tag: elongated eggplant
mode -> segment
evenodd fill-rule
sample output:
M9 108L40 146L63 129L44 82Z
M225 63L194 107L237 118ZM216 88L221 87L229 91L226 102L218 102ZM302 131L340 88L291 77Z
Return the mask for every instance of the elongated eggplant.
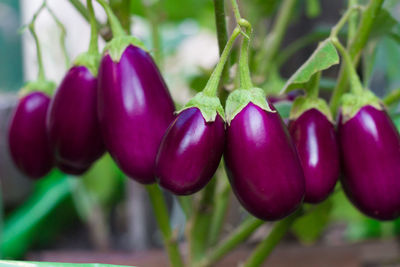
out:
M302 169L295 146L283 121L271 104L268 111L250 102L234 116L227 128L226 146L224 154L229 180L234 191L241 204L253 215L264 220L278 220L287 216L296 210L302 202L305 190L304 177Z
M304 173L305 179L305 196L304 201L311 203L318 203L326 199L333 190L338 179L340 170L339 151L339 145L336 136L335 128L332 122L322 112L315 108L312 108L301 114L297 119L290 121L289 126L289 130L297 149Z
M34 178L39 178L44 176L52 169L54 160L52 154L49 144L46 129L46 115L50 102L50 97L46 94L42 92L34 91L21 98L18 103L11 118L8 134L9 149L13 160L19 170L29 177Z
M365 214L371 217L381 220L391 220L397 218L400 214L400 137L395 126L387 114L384 110L371 105L365 105L359 109L355 115L345 120L343 116L340 116L338 129L338 133L345 176L341 180L345 192L354 205Z
M215 121L207 122L199 109L194 107L186 109L180 113L168 129L160 146L156 162L156 172L160 185L175 194L182 195L192 194L200 190L210 181L218 166L223 153L225 136L224 120L217 114Z
M174 118L174 105L165 83L150 55L142 49L133 45L128 45L119 59L114 62L109 52L104 55L100 66L98 77L99 84L98 99L98 113L103 139L107 149L118 165L127 175L141 183L147 184L155 182L155 158L164 133Z
M86 66L73 66L67 73L52 99L47 118L47 127L50 143L54 153L56 162L64 172L72 174L77 174L86 169L103 154L105 150L100 132L100 128L97 116L97 80ZM68 171L70 170L81 170L79 171ZM69 165L69 169L64 167Z

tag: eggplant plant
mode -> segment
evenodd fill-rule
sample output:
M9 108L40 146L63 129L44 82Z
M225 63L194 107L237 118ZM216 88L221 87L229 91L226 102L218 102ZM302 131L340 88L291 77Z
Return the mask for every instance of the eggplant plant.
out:
M170 1L113 1L97 0L107 15L107 24L98 22L90 0L85 5L76 0L68 0L92 26L88 51L78 56L53 94L56 85L45 78L40 45L34 29L35 16L29 26L36 42L39 71L38 80L25 86L11 119L8 143L14 163L26 175L36 179L43 177L55 166L64 173L79 177L88 171L104 153L108 153L123 174L146 188L171 266L211 267L249 238L256 230L267 222L274 221L272 229L250 254L242 265L249 267L262 265L289 230L301 238L303 229L316 221L320 222L317 235L322 232L327 222L320 218L330 217L330 207L339 193L344 192L351 204L365 216L381 221L394 220L400 216L400 136L392 119L393 111L384 104L399 104L400 94L397 90L382 100L367 88L373 67L367 50L385 35L399 41L398 29L400 25L385 7L384 0L370 0L363 6L352 0L338 22L329 30L304 37L284 47L283 41L299 1L294 0L272 1L242 1L242 7L250 6L247 16L242 15L237 1L213 0L213 7L220 58L214 69L203 76L203 82L185 105L174 102L163 76L170 69L161 70L163 55L160 29L165 13L175 19L189 16L176 11L192 5L202 11L203 1L189 0L171 7ZM162 189L174 194L186 218L184 235L179 236L171 226L170 217ZM149 20L153 51L129 31L131 9ZM289 79L284 79L280 73L282 65L300 49L308 45L318 43L316 49ZM221 234L231 195L236 197L246 218L222 240ZM328 78L324 71L340 63L337 79ZM315 8L319 1L307 1L309 16L315 16ZM266 35L263 31L267 12L273 24ZM99 54L97 44L99 35L106 41L105 49ZM182 254L180 242L187 242L187 253ZM363 75L356 72L361 58Z

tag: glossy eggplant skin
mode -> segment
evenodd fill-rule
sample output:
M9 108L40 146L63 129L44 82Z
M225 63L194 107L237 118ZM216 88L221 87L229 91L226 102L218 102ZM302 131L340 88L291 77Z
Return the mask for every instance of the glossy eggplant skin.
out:
M74 170L81 170L86 169L103 154L105 150L100 131L100 127L97 116L97 79L91 73L87 67L81 66L74 66L68 71L60 85L56 91L51 101L47 117L47 128L50 142L57 164L61 166L69 166L69 168L63 168L63 171L70 174L77 174L77 171L68 171L68 169Z
M400 137L395 126L385 111L377 109L372 106L368 105L361 108L355 116L343 123L342 116L340 116L338 130L342 161L344 170L344 175L341 180L345 193L354 205L361 211L367 215L376 219L383 220L391 220L397 218L400 214Z
M303 169L305 180L305 197L303 201L315 204L324 201L334 189L340 173L339 145L337 139L335 127L323 113L313 108L306 111L295 120L289 123L289 131L296 146Z
M160 146L157 157L156 164L156 175L161 186L175 194L180 195L187 195L195 193L203 188L211 179L217 169L223 153L224 148L225 132L224 120L218 114L214 122L206 122L202 114L198 108L193 107L182 111L172 123L166 132Z
M232 187L237 197L246 210L258 218L265 220L278 220L287 216L296 210L302 202L305 191L305 185L303 171L294 145L287 129L278 112L267 112L250 102L245 108L238 113L227 128L226 145L224 155L228 176Z
M174 118L174 105L165 83L155 64L149 54L140 48L131 45L126 48L118 62L114 62L107 52L103 57L99 71L98 114L100 122L102 135L107 149L124 173L141 183L146 184L155 183L155 160L159 145L166 130Z
M9 126L8 135L8 141L10 153L15 164L21 172L31 178L39 178L44 176L53 168L53 157L48 140L46 128L46 116L50 102L50 97L42 92L34 91L20 99L12 115Z

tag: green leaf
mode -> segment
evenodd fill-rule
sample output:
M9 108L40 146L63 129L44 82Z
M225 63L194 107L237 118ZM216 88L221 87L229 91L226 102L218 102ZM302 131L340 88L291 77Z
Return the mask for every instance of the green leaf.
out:
M379 10L379 12L376 19L374 21L372 29L371 28L370 38L376 38L389 34L399 28L400 26L399 22L391 15L389 11L383 8Z
M317 48L307 61L295 72L287 82L284 87L281 93L286 93L295 89L303 88L308 81L309 81L313 74L326 69L330 67L339 63L339 56L335 47L329 39L327 39L319 44Z
M330 214L333 206L330 198L320 204L316 206L310 206L309 208L310 212L299 218L295 221L292 227L293 232L302 243L311 244L318 240L326 226L330 220Z

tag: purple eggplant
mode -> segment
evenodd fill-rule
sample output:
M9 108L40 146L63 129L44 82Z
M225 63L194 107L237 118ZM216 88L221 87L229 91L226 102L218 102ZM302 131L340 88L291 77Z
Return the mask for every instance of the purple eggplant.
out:
M52 99L47 118L47 127L50 143L54 152L56 163L65 172L72 174L80 173L87 168L103 154L105 150L101 136L99 123L97 116L97 80L86 66L73 66L67 73ZM69 169L64 167L69 165Z
M180 195L186 195L195 193L204 187L210 180L214 174L220 162L224 148L225 131L224 121L218 113L214 121L207 122L198 108L192 107L182 111L172 123L165 134L159 149L156 162L156 175L161 186L175 194Z
M344 175L341 181L345 192L353 204L360 210L368 216L381 220L391 220L400 216L400 137L395 126L385 111L371 105L365 105L354 116L345 121L341 115L339 119L338 134L340 144L342 161L344 170Z
M155 182L155 158L164 133L174 118L174 105L165 83L150 55L139 47L129 45L123 52L119 60L114 62L108 50L101 61L98 77L99 82L98 101L98 113L103 139L107 149L118 165L127 175L141 183L146 184Z
M253 215L264 220L278 220L287 216L296 210L303 200L305 189L304 174L295 147L287 129L278 112L267 111L250 102L234 117L227 128L226 145L224 154L229 180L234 191L241 204ZM274 106L270 105L270 109L274 110Z
M57 162L56 164L59 169L63 172L72 175L76 175L76 176L84 174L91 166L91 165L79 167L74 166Z
M36 91L34 91L21 98L18 103L11 118L8 135L9 147L12 158L16 166L27 176L33 178L39 178L44 176L53 168L53 157L48 140L46 129L46 116L50 102L50 97L44 93Z
M296 146L305 177L305 196L304 201L310 203L319 203L327 198L334 188L338 178L340 170L339 149L334 125L327 117L327 116L314 107L302 113L298 118L289 122L289 130Z

